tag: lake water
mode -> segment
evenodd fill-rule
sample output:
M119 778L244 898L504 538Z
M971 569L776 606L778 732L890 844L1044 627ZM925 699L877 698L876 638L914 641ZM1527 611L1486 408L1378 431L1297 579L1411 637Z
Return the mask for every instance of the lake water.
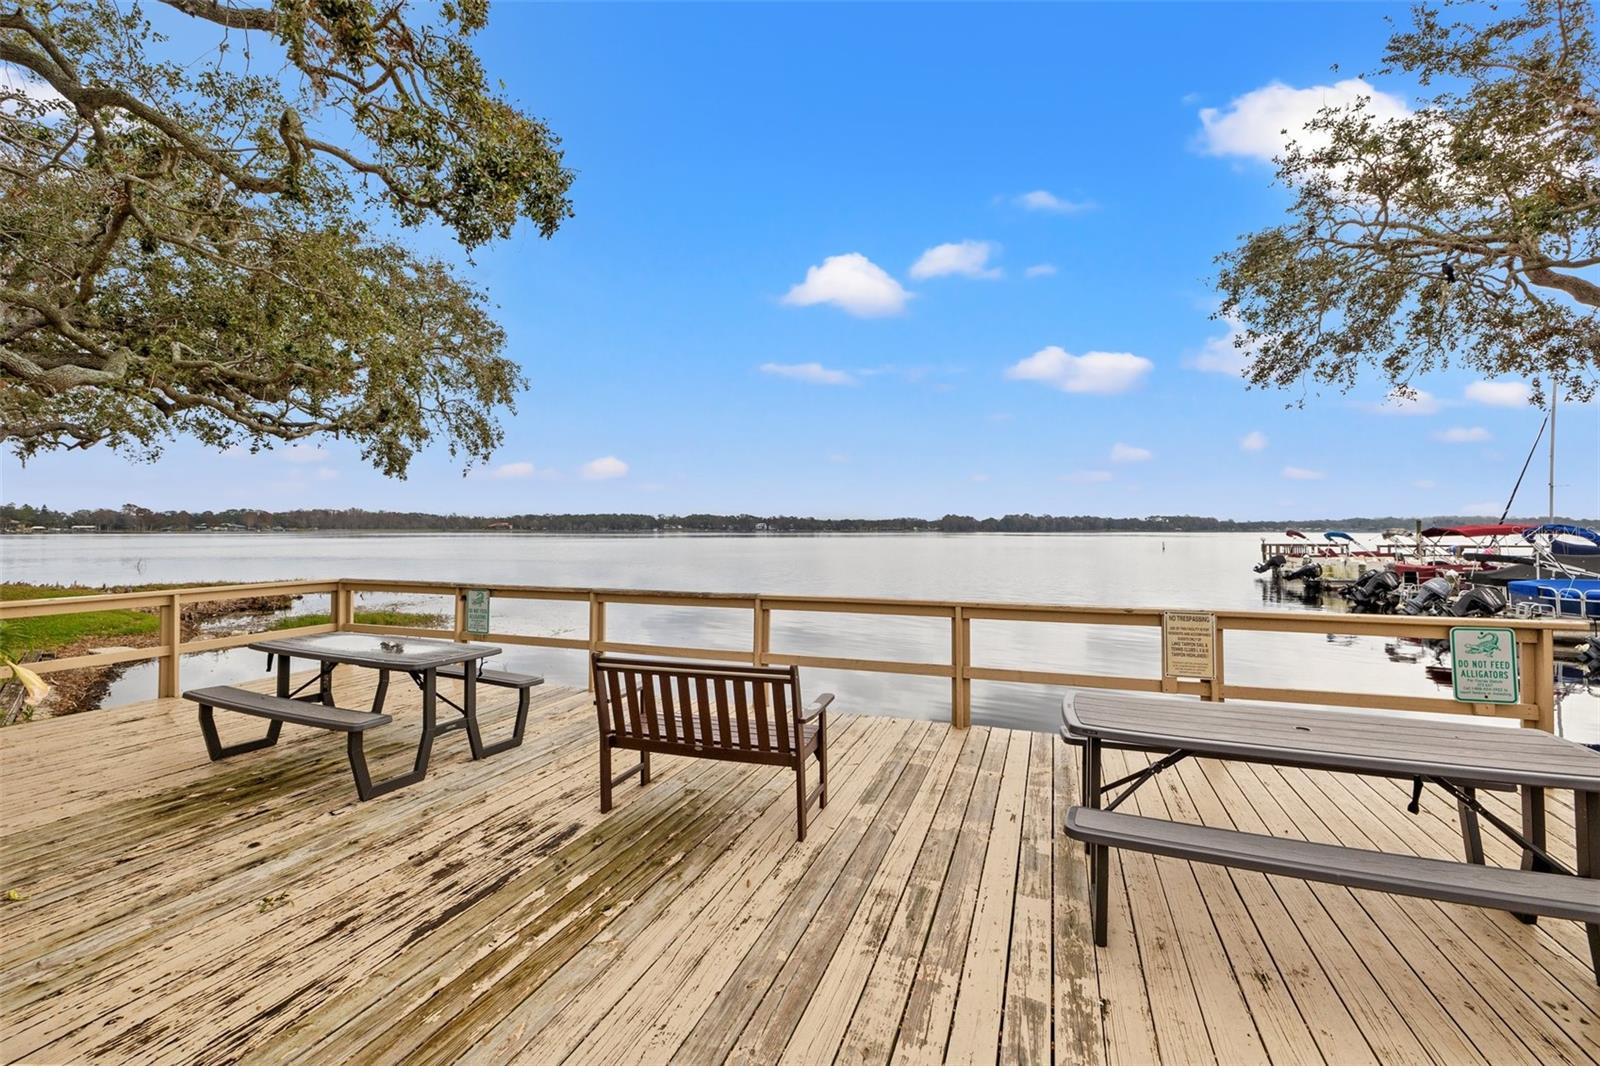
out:
M517 534L185 534L0 536L0 576L9 581L103 584L191 581L227 583L293 578L378 578L456 582L1000 601L1178 608L1320 610L1291 598L1284 601L1250 569L1259 560L1258 534L876 535L765 536L552 536ZM1450 697L1431 650L1379 638L1229 633L1226 676L1234 683ZM1149 677L1159 672L1159 637L1150 628L975 622L972 662L982 665ZM774 651L869 658L937 661L948 658L948 621L791 613L774 615ZM607 636L614 640L703 647L749 648L748 611L609 606ZM807 670L802 675L805 692L835 691L839 711L947 718L950 684L944 679ZM1055 727L1063 689L975 682L972 713L976 722L1042 729ZM496 600L493 610L496 631L582 636L587 626L584 605ZM239 649L184 658L185 686L265 677L263 655ZM498 662L541 672L554 683L583 684L583 653L509 647ZM1562 733L1587 742L1600 741L1600 700L1570 682L1558 685ZM155 667L131 667L114 686L108 705L153 697ZM360 598L358 607L393 606L449 613L448 598L376 595ZM326 596L300 600L295 612L327 611Z

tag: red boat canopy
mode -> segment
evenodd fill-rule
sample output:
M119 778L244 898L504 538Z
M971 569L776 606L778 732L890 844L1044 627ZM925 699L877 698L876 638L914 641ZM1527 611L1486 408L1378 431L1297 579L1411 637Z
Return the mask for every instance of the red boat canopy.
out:
M1286 536L1298 539L1307 539L1306 534L1296 529L1287 529L1285 532Z
M1527 529L1532 528L1531 524L1499 524L1467 525L1455 527L1434 527L1423 530L1422 535L1428 537L1455 536L1472 537L1506 536L1519 534Z

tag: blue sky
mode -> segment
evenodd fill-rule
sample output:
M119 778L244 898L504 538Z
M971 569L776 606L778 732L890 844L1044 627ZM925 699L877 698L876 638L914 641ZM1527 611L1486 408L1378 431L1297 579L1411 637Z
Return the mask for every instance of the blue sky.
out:
M442 452L420 456L407 483L384 480L342 445L223 457L182 442L149 465L98 450L0 466L5 498L70 507L138 502L155 508L350 506L477 513L634 510L820 514L1197 513L1241 518L1499 511L1543 416L1516 399L1516 384L1449 373L1420 383L1428 398L1405 413L1385 413L1375 377L1358 393L1306 396L1247 390L1228 368L1227 325L1211 321L1210 260L1244 232L1277 220L1287 199L1264 160L1284 119L1356 89L1346 80L1375 65L1397 5L653 6L497 4L480 45L490 72L564 136L577 215L548 243L529 231L480 253L466 271L489 290L530 384L492 469L467 478ZM1561 409L1560 510L1600 516L1600 404ZM1518 497L1522 513L1543 510L1543 458ZM1379 79L1380 105L1404 107L1415 87ZM436 233L419 232L416 246L455 255Z

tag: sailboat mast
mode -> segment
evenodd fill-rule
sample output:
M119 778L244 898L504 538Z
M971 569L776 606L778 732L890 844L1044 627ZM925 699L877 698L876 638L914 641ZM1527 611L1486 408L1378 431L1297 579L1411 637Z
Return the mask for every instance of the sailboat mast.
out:
M1555 493L1556 485L1556 418L1559 387L1552 375L1551 388L1548 490L1547 522L1554 523L1556 518Z

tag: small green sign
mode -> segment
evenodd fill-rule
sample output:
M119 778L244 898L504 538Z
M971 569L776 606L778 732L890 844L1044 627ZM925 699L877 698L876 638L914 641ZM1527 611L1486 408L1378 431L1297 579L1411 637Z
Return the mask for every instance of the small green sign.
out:
M1455 627L1450 630L1450 643L1454 698L1461 702L1492 704L1516 704L1520 702L1520 684L1517 649L1514 630L1505 628Z
M464 592L465 602L465 632L476 635L483 635L490 632L490 591L486 589L469 589Z

